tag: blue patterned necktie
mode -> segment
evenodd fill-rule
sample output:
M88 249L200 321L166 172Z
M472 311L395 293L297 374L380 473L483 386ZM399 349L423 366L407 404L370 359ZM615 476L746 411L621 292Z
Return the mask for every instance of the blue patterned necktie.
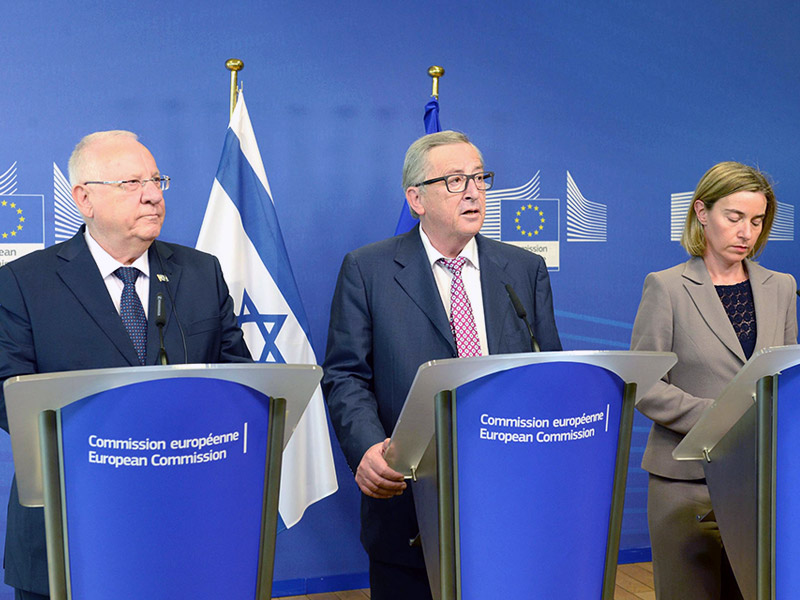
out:
M141 301L136 291L135 283L141 271L134 267L120 267L114 273L124 284L121 297L120 308L120 314L124 325L132 341L137 353L140 365L144 365L146 361L147 321Z

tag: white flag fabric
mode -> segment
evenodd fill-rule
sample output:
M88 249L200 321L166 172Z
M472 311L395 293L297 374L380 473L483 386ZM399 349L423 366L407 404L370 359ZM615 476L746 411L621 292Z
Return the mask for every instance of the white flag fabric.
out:
M305 364L317 364L310 342L308 322L298 292L273 203L273 199L242 93L240 92L226 135L222 154L197 243L197 248L213 254L219 258L246 341L254 360L258 362ZM308 506L335 492L338 488L322 395L318 387L284 451L279 504L279 513L284 526L291 527L299 521Z

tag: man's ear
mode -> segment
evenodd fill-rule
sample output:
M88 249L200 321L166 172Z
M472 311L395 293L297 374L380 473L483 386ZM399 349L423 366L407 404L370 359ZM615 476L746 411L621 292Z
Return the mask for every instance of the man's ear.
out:
M88 191L84 185L77 185L72 188L72 197L78 209L85 218L93 218L93 206L91 201L88 196Z
M419 216L425 214L425 209L421 201L421 194L417 186L411 186L406 189L405 195L407 202L411 210Z

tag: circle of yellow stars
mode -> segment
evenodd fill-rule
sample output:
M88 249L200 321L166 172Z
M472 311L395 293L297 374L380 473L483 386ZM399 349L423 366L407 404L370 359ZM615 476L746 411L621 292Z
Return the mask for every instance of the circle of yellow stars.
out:
M523 236L532 237L539 234L540 231L543 230L545 221L544 212L537 206L532 204L528 204L522 206L516 213L515 221L517 225L516 228ZM520 218L525 210L531 210L537 212L540 218L540 225L532 231L523 229L520 224Z
M17 207L17 203L6 200L2 200L0 203L0 207L8 207L15 211L18 216L18 223L15 228L13 228L9 231L3 231L0 237L5 240L10 238L16 237L18 233L23 229L23 224L25 220L22 209Z

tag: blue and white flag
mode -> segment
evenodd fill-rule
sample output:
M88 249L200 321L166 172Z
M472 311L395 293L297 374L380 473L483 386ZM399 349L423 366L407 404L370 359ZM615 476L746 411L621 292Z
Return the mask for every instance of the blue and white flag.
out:
M436 133L441 131L441 127L439 119L439 107L438 98L434 96L430 100L426 105L423 120L426 134ZM411 230L416 224L418 220L411 215L407 202L404 200L399 219L396 227L395 234L396 236Z
M233 300L237 316L254 359L259 362L305 364L318 364L310 342L309 326L289 261L266 175L242 93L240 92L227 132L220 162L196 247L218 257ZM297 523L307 507L338 489L322 395L319 386L284 451L279 504L279 515L287 529Z

